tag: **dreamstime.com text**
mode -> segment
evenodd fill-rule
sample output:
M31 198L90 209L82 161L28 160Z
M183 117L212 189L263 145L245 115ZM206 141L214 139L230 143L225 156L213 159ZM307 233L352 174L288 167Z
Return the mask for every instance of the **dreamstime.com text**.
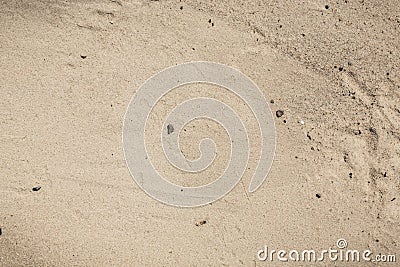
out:
M347 241L344 239L339 239L336 244L337 248L330 248L327 250L322 250L318 251L314 250L301 250L303 251L293 250L288 251L286 250L269 250L267 246L257 252L257 256L258 260L263 261L275 261L286 262L290 261L299 262L321 262L326 260L334 262L336 261L347 262L359 262L363 261L368 262L386 262L391 263L396 262L396 254L388 255L382 253L376 254L369 250L363 250L347 249Z

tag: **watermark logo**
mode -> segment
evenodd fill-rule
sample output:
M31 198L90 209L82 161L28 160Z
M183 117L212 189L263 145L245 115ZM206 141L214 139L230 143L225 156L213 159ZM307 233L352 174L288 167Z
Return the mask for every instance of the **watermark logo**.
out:
M268 246L265 247L257 252L257 257L259 261L297 262L321 262L327 260L333 262L338 262L336 261L345 262L386 262L391 263L396 262L396 254L390 254L374 253L370 250L364 250L348 249L348 242L344 239L339 239L336 243L336 247L318 251L310 249L300 251L298 250L291 250L275 249L269 250Z
M195 83L202 83L220 86L232 92L247 104L257 121L261 135L260 159L249 186L249 192L253 192L258 189L266 178L273 161L275 150L275 127L272 113L262 92L249 78L237 69L221 64L210 62L191 62L168 68L158 73L149 79L143 84L132 98L125 115L123 130L123 146L127 165L134 180L146 193L157 200L167 204L182 207L192 207L204 205L218 200L231 191L240 180L246 169L249 158L249 141L246 128L233 108L216 99L204 97L197 97L183 102L176 106L166 117L160 133L161 143L166 157L172 166L186 172L199 172L210 166L215 156L215 143L210 139L202 139L199 145L201 156L198 160L188 160L181 152L179 146L179 134L187 123L199 118L203 118L213 120L224 128L230 137L231 156L228 165L221 176L209 184L195 187L182 187L163 178L153 165L146 148L145 133L146 124L154 106L168 93L178 87Z

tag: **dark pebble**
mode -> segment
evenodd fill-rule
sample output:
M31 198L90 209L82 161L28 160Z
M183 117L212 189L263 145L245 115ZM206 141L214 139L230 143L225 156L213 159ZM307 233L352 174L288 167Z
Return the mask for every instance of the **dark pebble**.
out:
M202 220L202 221L196 223L196 226L200 226L205 224L208 222L206 220Z
M172 125L170 124L168 124L167 127L167 134L170 134L174 132L174 129Z
M376 134L376 129L372 127L370 127L369 130L371 133Z
M0 237L2 234L2 228L0 228Z
M274 100L272 98L270 101L271 104L274 104Z
M37 186L37 187L32 188L32 191L36 191L35 192L40 190L41 188L41 186Z
M325 9L329 9L329 5L325 5Z
M84 55L79 56L83 59L88 58L86 57L88 56Z
M316 194L317 199L318 198L321 198L321 195L320 194Z
M349 177L352 178L353 178L353 174L351 173L349 173Z
M284 111L280 110L277 110L276 112L276 116L279 118L283 116L284 115Z
M183 6L182 7L181 5L180 10L183 10Z

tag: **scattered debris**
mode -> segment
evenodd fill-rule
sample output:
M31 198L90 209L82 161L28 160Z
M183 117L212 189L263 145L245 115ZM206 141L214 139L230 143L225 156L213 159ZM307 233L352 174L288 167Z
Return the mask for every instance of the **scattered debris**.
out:
M169 124L167 126L167 134L170 134L174 132L174 129L173 125Z
M284 115L284 111L280 110L277 110L276 112L276 116L279 118L283 116Z
M206 224L208 222L205 220L201 220L203 221L195 222L197 223L194 225L199 226Z
M35 192L40 190L41 188L41 186L36 186L38 187L31 188L33 189L31 190Z

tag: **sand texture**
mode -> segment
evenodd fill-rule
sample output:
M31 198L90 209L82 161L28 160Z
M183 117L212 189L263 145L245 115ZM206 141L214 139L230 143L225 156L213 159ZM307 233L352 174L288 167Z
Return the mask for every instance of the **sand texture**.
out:
M399 266L400 256L400 7L396 0L283 1L197 0L191 1L147 0L39 1L1 1L0 8L0 266L381 266ZM168 180L187 186L196 186L210 182L222 172L229 159L229 139L219 125L211 121L194 122L182 136L182 153L189 158L198 158L198 140L207 136L215 140L219 153L212 167L189 181L166 161L159 143L159 129L163 118L179 101L202 95L218 98L236 107L248 125L252 148L248 168L239 184L221 200L200 208L179 208L163 204L150 197L134 182L126 165L121 137L125 112L136 91L149 77L168 67L191 61L212 61L235 67L252 79L262 91L274 115L277 141L275 159L267 179L255 193L249 193L247 189L257 162L257 147L261 139L248 108L222 88L191 86L173 91L155 108L146 131L150 157ZM334 246L339 238L344 238L352 249L365 249L384 254L397 254L397 263L290 262L260 262L256 253L266 245L275 249L327 249Z

